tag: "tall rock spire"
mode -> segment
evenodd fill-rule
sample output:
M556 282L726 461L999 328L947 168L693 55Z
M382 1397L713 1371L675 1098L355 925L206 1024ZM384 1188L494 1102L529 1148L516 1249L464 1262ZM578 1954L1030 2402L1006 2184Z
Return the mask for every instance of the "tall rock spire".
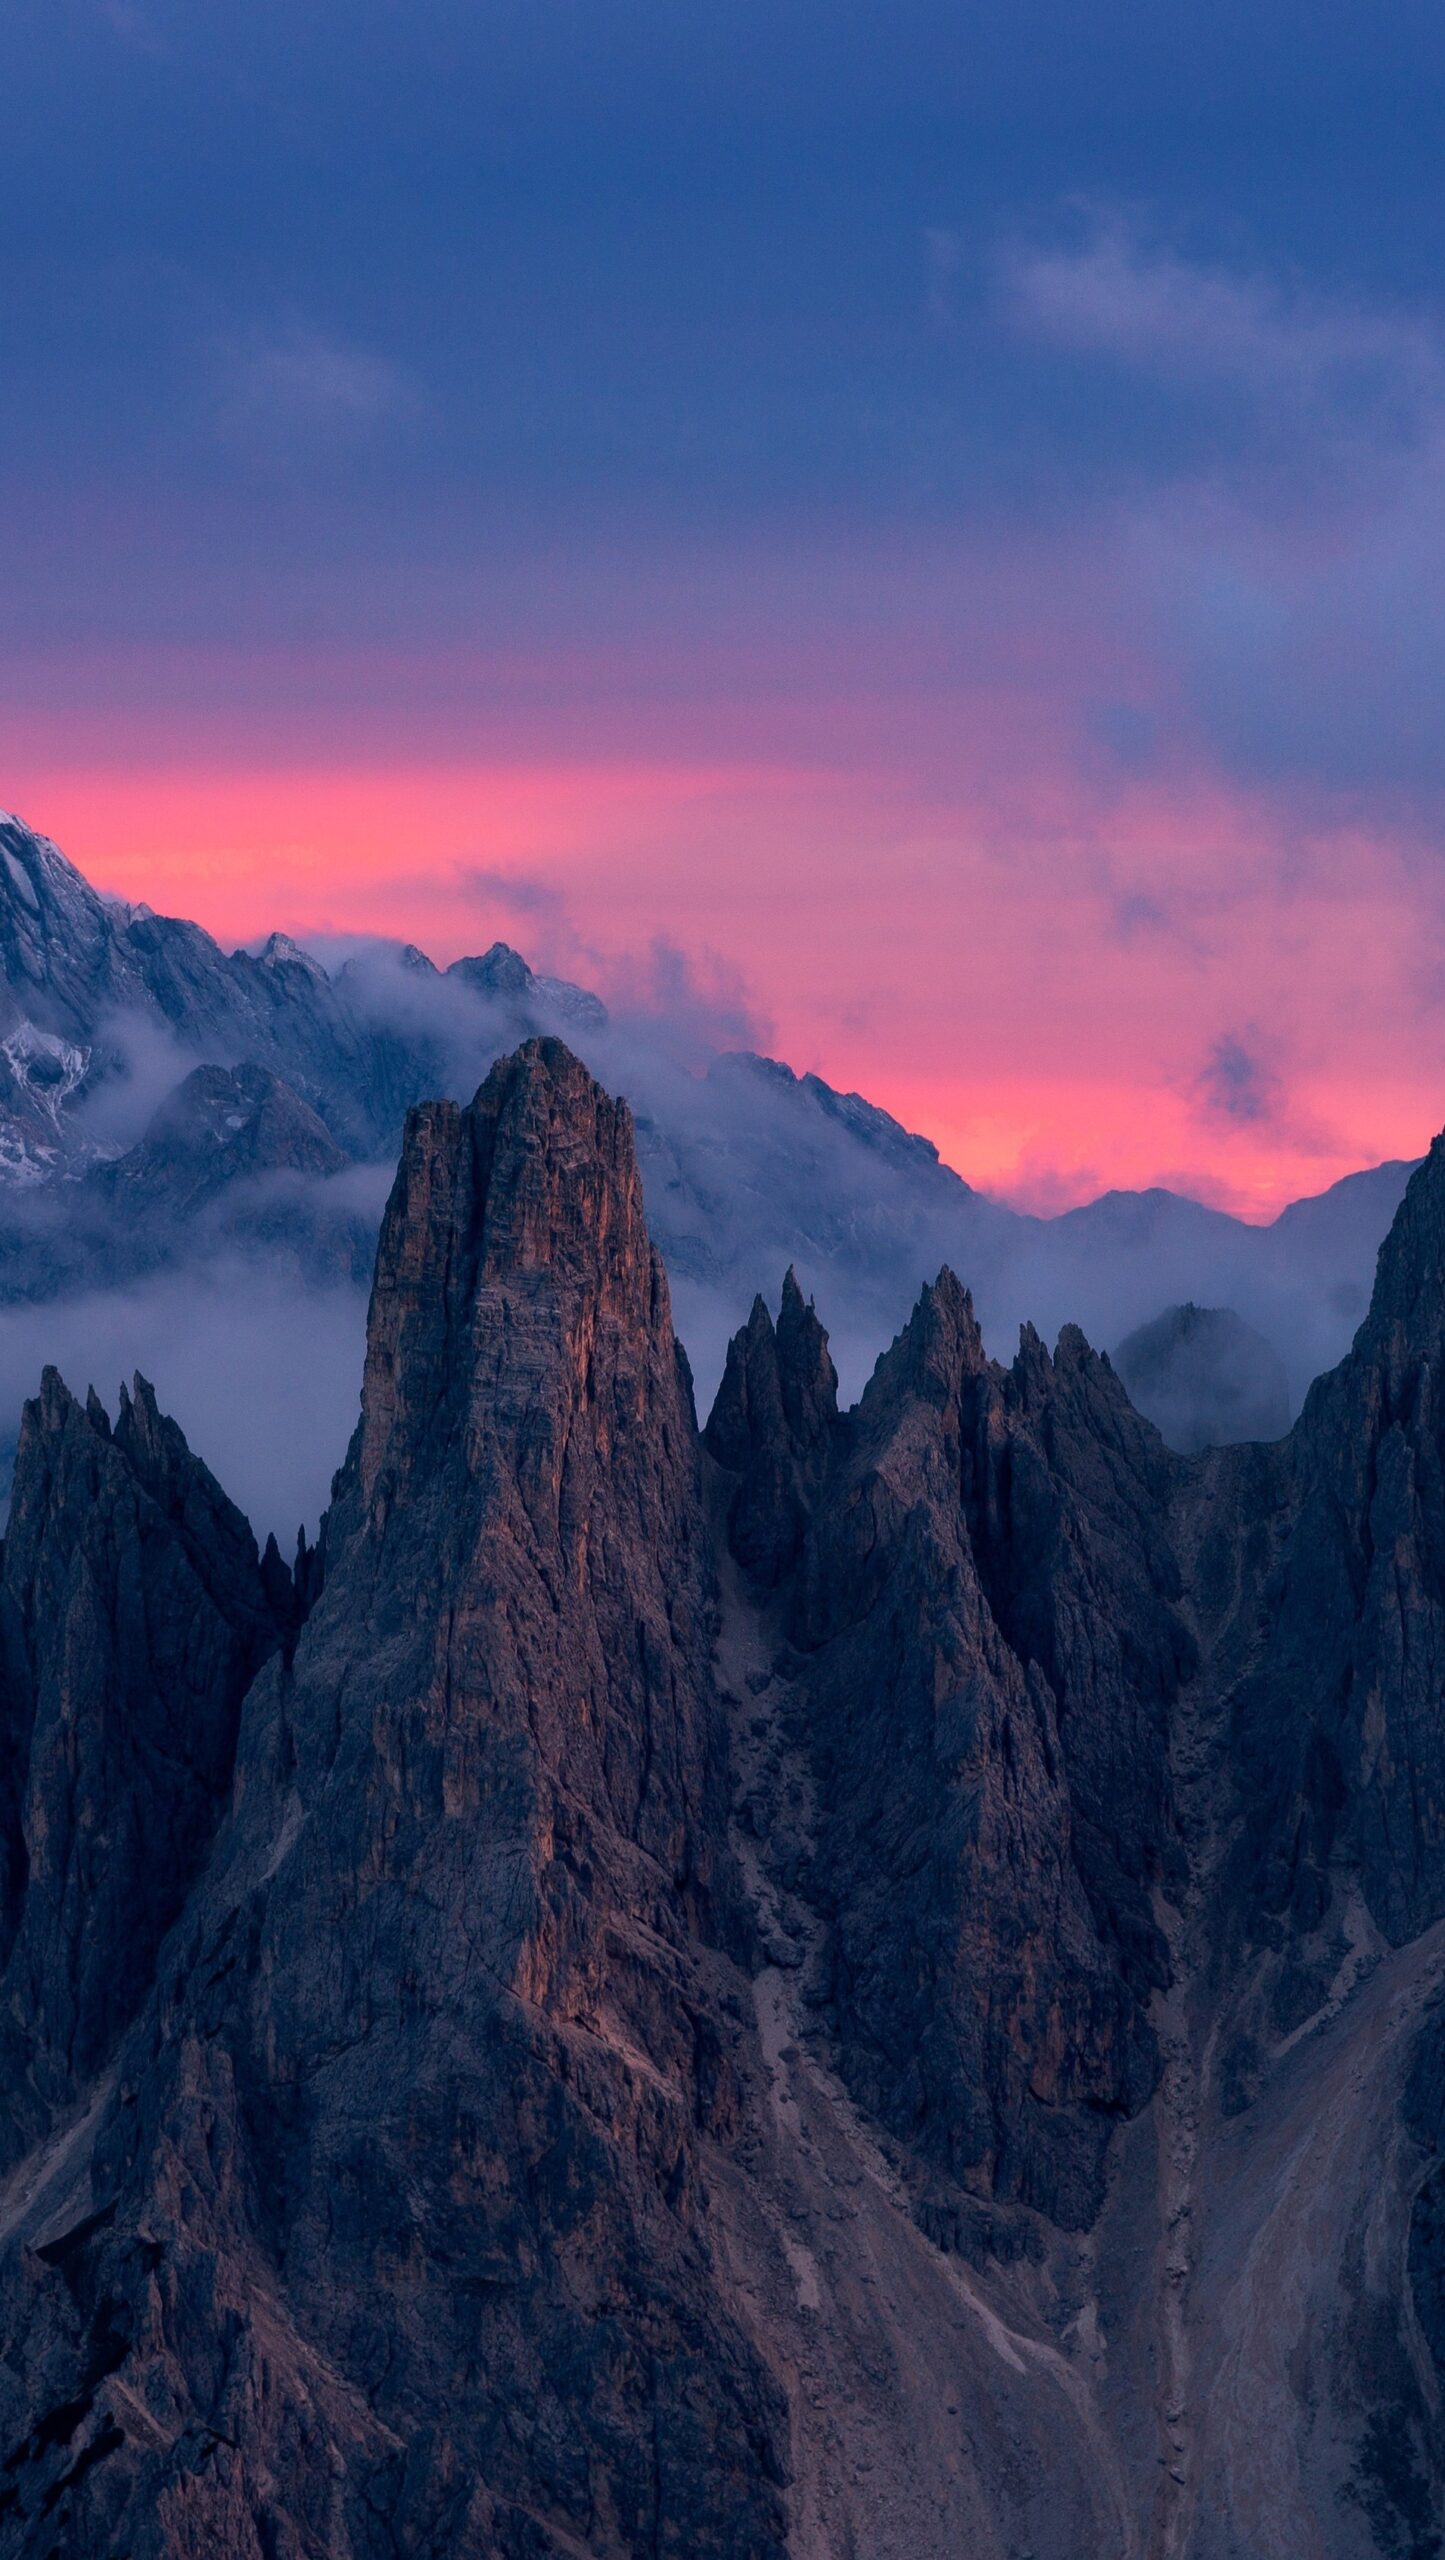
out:
M1424 2549L1440 2503L1445 2261L1441 1680L1445 1615L1445 1150L1412 1185L1355 1350L1281 1446L1172 1456L1077 1330L991 1360L966 1290L944 1270L842 1418L823 1331L792 1276L735 1340L702 1460L661 1269L645 1229L629 1117L552 1041L503 1060L471 1104L413 1115L377 1261L361 1419L316 1553L264 1557L140 1385L114 1425L48 1377L29 1421L2 1568L0 2076L16 2159L0 2191L0 2545L18 2560L253 2560L258 2551L334 2560L779 2560L783 2552L1159 2551ZM718 1575L709 1524L723 1507L742 1572Z
M722 1754L711 1676L713 1609L690 1392L644 1220L629 1117L557 1042L537 1040L497 1065L471 1106L413 1113L379 1251L360 1425L326 1530L326 1578L295 1647L251 1692L237 1754L236 1811L124 2069L141 2103L112 2113L97 2137L85 2282L36 2262L29 2353L80 2392L103 2347L74 2306L99 2302L127 2341L119 2383L159 2415L111 2451L86 2488L94 2547L173 2552L282 2546L302 2513L336 2518L326 2552L443 2550L505 2560L677 2550L705 2560L761 2560L781 2549L779 2394L713 2282L698 2147L729 2138L738 2105ZM156 2540L151 2528L175 2465L185 2473L187 2543ZM275 2292L284 2260L285 2320L252 2343L244 2308ZM236 2352L223 2372L214 2354L218 2305L236 2306ZM237 2447L200 2467L180 2458L196 2430ZM20 2487L39 2514L51 2475L42 2462Z
M710 1454L724 1470L740 1479L731 1489L728 1512L729 1543L743 1568L765 1589L781 1582L797 1560L814 1491L838 1426L837 1381L825 1333L811 1301L805 1302L792 1267L786 1272L776 1327L762 1298L756 1298L748 1321L729 1344L724 1373L703 1440Z
M830 1989L846 2073L871 2110L909 2143L922 2167L986 2199L1023 2198L1066 2226L1085 2227L1097 2210L1109 2124L1146 2102L1158 2064L1146 2004L1168 1970L1147 1901L1164 1853L1164 1718L1189 1650L1171 1607L1178 1575L1148 1512L1167 1488L1168 1458L1079 1334L1065 1333L1054 1361L1030 1333L1009 1373L987 1360L970 1296L945 1268L877 1368L819 1489L789 1616L802 1657L800 1718L818 1785L817 1891L830 1918Z
M354 1494L362 1535L388 1579L416 1567L451 1630L450 1694L458 1722L469 1695L493 1721L518 1721L539 1766L675 1873L700 1882L718 1829L716 1753L708 1722L710 1581L696 1496L696 1433L687 1374L672 1329L666 1277L646 1230L629 1111L602 1091L560 1042L536 1039L496 1065L470 1108L429 1104L413 1114L381 1236L369 1326Z

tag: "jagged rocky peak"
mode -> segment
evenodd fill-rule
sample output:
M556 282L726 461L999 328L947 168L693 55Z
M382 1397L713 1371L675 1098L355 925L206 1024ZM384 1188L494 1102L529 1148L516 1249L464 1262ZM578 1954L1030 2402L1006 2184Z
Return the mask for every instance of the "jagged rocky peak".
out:
M797 1453L810 1453L825 1441L837 1417L837 1378L828 1349L828 1338L811 1299L805 1302L792 1265L783 1280L779 1315L776 1325L761 1295L755 1298L748 1321L729 1344L723 1378L705 1434L710 1451L725 1467L742 1468L757 1445L784 1435Z
M378 1249L354 1481L367 1536L411 1552L433 1540L457 1607L475 1584L493 1596L514 1589L520 1616L500 1658L477 1659L476 1671L500 1701L508 1678L527 1691L531 1744L621 1831L700 1883L716 1848L706 1826L719 1801L709 1667L710 1577L698 1500L696 1435L689 1379L672 1328L666 1278L646 1228L629 1108L608 1096L560 1041L537 1038L496 1064L470 1106L425 1105L412 1114ZM527 1594L561 1576L551 1613L533 1620Z
M527 994L534 982L534 974L529 964L513 947L499 940L493 943L484 954L465 956L450 964L446 974L488 995L513 997Z
M935 1281L925 1286L905 1326L877 1363L860 1405L860 1422L866 1423L871 1413L910 1393L946 1405L955 1402L966 1380L984 1375L988 1362L971 1294L946 1265Z
M711 1870L706 1808L716 1811L718 1778L707 1653L709 1572L697 1499L697 1453L690 1380L672 1329L666 1275L646 1228L629 1108L608 1096L560 1041L536 1038L496 1064L470 1106L428 1104L412 1112L378 1250L355 1462L355 1490L375 1534L414 1543L437 1533L455 1581L561 1574L580 1615L548 1632L548 1674L535 1713L560 1764L581 1755L616 1820L685 1872Z
M704 1435L705 1447L721 1468L741 1478L729 1497L728 1534L733 1552L751 1575L768 1588L780 1583L798 1556L816 1483L838 1421L837 1382L826 1335L811 1300L805 1302L792 1266L785 1275L777 1325L760 1295L756 1298L748 1321L729 1345L722 1379Z
M326 1526L325 1579L295 1643L251 1688L237 1744L233 1810L121 2065L124 2086L95 2134L83 2285L32 2253L0 2315L35 2383L18 2493L32 2521L67 2463L36 2421L121 2367L112 2394L156 2414L103 2438L99 2412L76 2441L105 2445L66 2510L83 2551L284 2550L309 2515L334 2517L318 2551L390 2550L483 2552L505 2560L677 2549L707 2560L762 2560L782 2549L780 2396L713 2267L699 2149L735 2127L741 1977L735 1974L721 1728L712 1679L713 1599L690 1393L671 1330L665 1279L643 1222L630 1119L559 1043L538 1039L498 1064L471 1105L413 1112L378 1256L361 1427Z
M101 897L55 845L12 815L0 815L0 999L6 1029L32 1012L40 1015L43 1025L71 1032L80 1026L76 1015L93 985L107 981L109 947L124 912Z
M598 996L568 981L536 972L515 948L498 940L483 955L465 956L452 963L445 974L468 986L489 1001L503 1005L521 1027L530 1022L541 1026L561 1026L574 1031L601 1028L608 1020L607 1009Z
M1159 1442L1139 1423L1107 1365L1068 1329L1053 1359L1027 1330L1012 1372L988 1361L967 1290L945 1269L877 1367L820 1484L789 1609L800 1649L819 1812L816 1886L830 1913L834 2007L846 2072L869 2108L912 2144L918 2164L940 2181L929 2208L947 2220L949 2192L1031 2204L1065 2225L1084 2226L1097 2209L1110 2124L1146 2102L1157 2067L1146 2005L1168 1970L1148 1902L1164 1856L1165 1717L1189 1650L1172 1611L1178 1576L1154 1522L1162 1485L1148 1470Z
M250 1531L140 1379L122 1395L114 1429L93 1389L82 1407L51 1368L23 1417L0 1579L3 1661L0 1847L6 1884L0 1938L0 2160L22 2151L104 2063L144 1995L158 1945L193 1881L226 1799L242 1694L280 1635Z
M256 956L260 966L272 971L295 970L320 985L327 982L328 974L320 962L291 937L280 931L273 931L267 938Z
M678 1428L684 1408L665 1275L646 1228L629 1110L606 1095L562 1042L543 1037L498 1061L470 1106L426 1103L411 1113L378 1248L363 1389L361 1474L369 1495L385 1473L398 1479L435 1444L431 1419L438 1408L460 1417L497 1391L504 1375L572 1385L593 1378L592 1362L628 1347L648 1364Z
M818 1318L813 1299L804 1300L793 1266L789 1266L783 1281L777 1330L779 1373L784 1413L791 1433L799 1447L815 1447L826 1439L837 1417L837 1377L829 1351L827 1335Z
M805 1127L810 1121L846 1134L895 1167L943 1172L937 1146L855 1092L841 1092L810 1071L800 1075L784 1062L747 1049L720 1053L709 1063L709 1082L759 1085ZM969 1186L950 1171L946 1178L960 1198L973 1197Z
M1027 1326L1010 1371L988 1360L970 1294L945 1266L877 1366L855 1411L840 1421L822 1327L793 1284L775 1327L760 1300L732 1346L705 1442L727 1484L729 1544L791 1638L798 1730L816 1806L808 1888L827 1918L828 1993L844 2074L868 2110L907 2144L924 2209L947 2229L975 2208L1023 2203L1079 2228L1098 2210L1110 2125L1146 2103L1157 2065L1147 2006L1169 1971L1151 1905L1167 1856L1167 1717L1191 1658L1165 1519L1172 1461L1081 1332L1065 1327L1053 1357Z
M5 907L18 908L39 924L48 911L68 913L73 917L110 906L50 839L37 833L14 813L0 812L0 897Z

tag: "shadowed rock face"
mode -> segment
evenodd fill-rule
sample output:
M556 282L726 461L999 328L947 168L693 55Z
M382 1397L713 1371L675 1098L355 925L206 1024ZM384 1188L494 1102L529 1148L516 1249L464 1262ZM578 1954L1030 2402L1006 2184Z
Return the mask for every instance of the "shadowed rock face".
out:
M781 1582L798 1559L813 1495L837 1430L837 1382L824 1333L810 1301L806 1306L791 1267L784 1280L780 1313L776 1328L761 1297L756 1299L747 1325L729 1345L722 1382L704 1435L704 1445L719 1465L740 1478L729 1503L728 1534L733 1551L755 1579L768 1589Z
M158 1995L122 2066L130 2098L104 2114L91 2167L94 2226L64 2265L30 2259L22 2286L27 2370L65 2407L107 2357L152 2414L66 2495L80 2547L136 2552L760 2553L780 2548L781 2399L713 2284L696 2163L699 2138L726 2139L737 2109L721 1744L711 1684L712 1605L690 1392L671 1331L665 1280L643 1224L629 1118L556 1043L536 1043L494 1071L473 1105L414 1114L378 1254L361 1425L328 1523L325 1586L294 1652L251 1691L239 1742L234 1814L207 1881L166 1950ZM22 2463L17 2548L45 2548L44 2503L66 2457Z
M848 2075L868 2106L927 2161L985 2197L1026 2200L1072 2228L1093 2218L1110 2122L1145 2102L1156 2070L1146 2002L1168 1969L1148 1898L1166 1863L1166 1715L1192 1647L1176 1613L1179 1573L1155 1514L1169 1477L1164 1452L1079 1335L1065 1335L1055 1362L1030 1335L1008 1374L986 1360L969 1298L946 1272L879 1366L856 1414L826 1442L789 1617L820 1816L814 1885L831 1922L831 1994ZM752 1512L737 1513L761 1469L749 1451L729 1517L740 1562L757 1571ZM757 1309L723 1381L770 1375ZM707 1432L716 1455L739 1446L727 1411ZM763 1579L777 1579L778 1543L764 1546Z
M812 1827L786 1854L823 1926L818 1981L838 2068L870 2116L897 2136L920 2220L979 2262L1018 2247L1017 2200L1104 2251L1100 2302L1129 2366L1139 2321L1137 2216L1159 2224L1157 2330L1125 2393L1160 2375L1164 2489L1139 2509L1146 2547L1222 2559L1246 2549L1432 2553L1445 2485L1430 2409L1445 2372L1445 2169L1427 2169L1445 2140L1440 1931L1445 1928L1445 1415L1445 1142L1412 1179L1359 1340L1279 1448L1221 1450L1184 1465L1134 1413L1111 1367L1067 1328L1052 1360L1027 1328L1011 1371L986 1361L967 1297L945 1273L828 1442L771 1618L789 1637L789 1729L811 1785ZM775 1576L743 1505L760 1461L736 1423L736 1379L770 1374L759 1310L736 1343L708 1443L735 1485L727 1509L737 1561L761 1592ZM1270 2380L1295 2350L1280 2305L1289 2287L1317 2356L1315 2398ZM1087 2549L1133 2548L1126 2525L1095 2526ZM1235 2377L1208 2395L1194 2360ZM1260 2503L1260 2464L1282 2484Z
M1397 1945L1445 1915L1445 1718L1442 1714L1442 1666L1445 1662L1445 1414L1441 1391L1445 1325L1445 1147L1439 1139L1412 1182L1381 1256L1375 1299L1348 1358L1316 1386L1253 1507L1269 1572L1250 1598L1259 1623L1252 1662L1235 1695L1236 1744L1250 1781L1258 1895L1268 1913L1288 1913L1298 1937L1311 1939L1328 1921L1341 1868L1353 1874L1376 1926Z
M0 1778L0 2164L26 2150L107 2061L149 1987L158 1948L195 1878L228 1796L241 1697L280 1635L249 1530L138 1378L113 1430L94 1396L83 1409L49 1370L38 1399L25 1407L0 1585L4 1648Z
M553 1040L499 1062L472 1104L414 1111L376 1260L361 1415L317 1552L267 1557L139 1385L113 1428L50 1377L28 1415L3 1566L0 2316L0 2553L36 2560L631 2560L957 2560L1223 2560L1437 2554L1444 2477L1432 2396L1445 2381L1445 1880L1440 1753L1445 1150L1414 1178L1356 1348L1281 1446L1174 1457L1076 1330L989 1362L967 1293L945 1270L844 1416L822 1328L793 1281L737 1335L703 1443L641 1202L629 1115Z

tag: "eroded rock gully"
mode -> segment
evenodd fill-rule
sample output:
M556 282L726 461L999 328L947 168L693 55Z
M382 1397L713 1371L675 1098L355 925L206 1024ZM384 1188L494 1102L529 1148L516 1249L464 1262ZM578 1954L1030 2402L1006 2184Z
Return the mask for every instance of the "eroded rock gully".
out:
M989 1361L963 1288L944 1272L845 1414L818 1319L788 1275L778 1317L752 1309L702 1439L642 1206L629 1118L555 1041L502 1060L472 1105L413 1113L379 1251L361 1416L317 1553L286 1576L139 1389L114 1426L49 1379L27 1419L3 1564L0 2015L0 2552L103 2560L716 2555L718 2560L1247 2560L1441 2552L1445 2346L1445 1497L1445 1160L1437 1150L1411 1183L1356 1347L1278 1446L1173 1459L1078 1333Z

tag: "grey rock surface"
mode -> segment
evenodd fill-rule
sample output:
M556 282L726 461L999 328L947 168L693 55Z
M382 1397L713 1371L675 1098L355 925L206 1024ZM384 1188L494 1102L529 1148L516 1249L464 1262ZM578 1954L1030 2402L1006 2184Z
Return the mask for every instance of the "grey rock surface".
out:
M252 1534L138 1378L113 1427L95 1397L81 1407L52 1370L24 1415L0 1581L0 1639L3 1643L0 1780L0 2166L27 2151L104 2068L149 1989L159 1946L197 1874L228 1796L241 1700L263 1660L280 1645L285 1578L266 1591Z
M114 1427L50 1378L26 1425L3 1567L4 2118L0 2219L0 2551L45 2560L662 2554L1179 2560L1428 2554L1440 2541L1445 1961L1444 1584L1445 1141L1412 1178L1357 1342L1283 1442L1173 1454L1076 1328L997 1363L951 1270L928 1286L855 1407L840 1413L826 1336L795 1280L744 1325L700 1437L627 1113L556 1040L538 1039L496 1065L474 1102L413 1112L376 1259L360 1418L316 1553L258 1559L247 1529L140 1388Z
M987 1361L969 1298L945 1271L882 1362L821 1470L789 1606L802 1730L819 1808L813 1888L829 1918L830 2001L846 2075L871 2113L972 2195L1030 2202L1068 2228L1093 2219L1110 2122L1145 2103L1157 2068L1146 2002L1168 1976L1164 1945L1149 1908L1167 1859L1165 1752L1169 1706L1193 1649L1176 1609L1179 1570L1156 1521L1170 1481L1165 1453L1080 1335L1064 1335L1055 1360L1029 1335L1009 1373ZM760 1542L736 1496L728 1514L734 1554L755 1580L777 1581L779 1546ZM732 1379L766 1373L756 1309L718 1398L726 1416ZM725 1462L732 1433L713 1415L707 1443Z
M94 2125L87 2210L61 2240L22 2253L4 2324L22 2350L3 2378L19 2453L7 2522L12 2546L178 2551L759 2552L780 2549L784 2401L722 2295L710 2263L698 2145L732 2129L742 1913L725 1846L723 1743L711 1678L712 1605L690 1391L672 1334L663 1269L645 1231L628 1118L560 1047L540 1043L497 1069L469 1111L437 1104L414 1115L378 1255L361 1422L327 1527L324 1582L296 1646L250 1691L237 1744L234 1808Z
M733 1553L766 1588L780 1584L799 1557L813 1497L835 1440L838 1420L837 1382L824 1333L811 1302L805 1305L792 1268L784 1278L779 1318L775 1326L761 1297L755 1299L749 1322L729 1346L723 1377L704 1435L705 1446L719 1465L740 1478L731 1498L728 1528Z

